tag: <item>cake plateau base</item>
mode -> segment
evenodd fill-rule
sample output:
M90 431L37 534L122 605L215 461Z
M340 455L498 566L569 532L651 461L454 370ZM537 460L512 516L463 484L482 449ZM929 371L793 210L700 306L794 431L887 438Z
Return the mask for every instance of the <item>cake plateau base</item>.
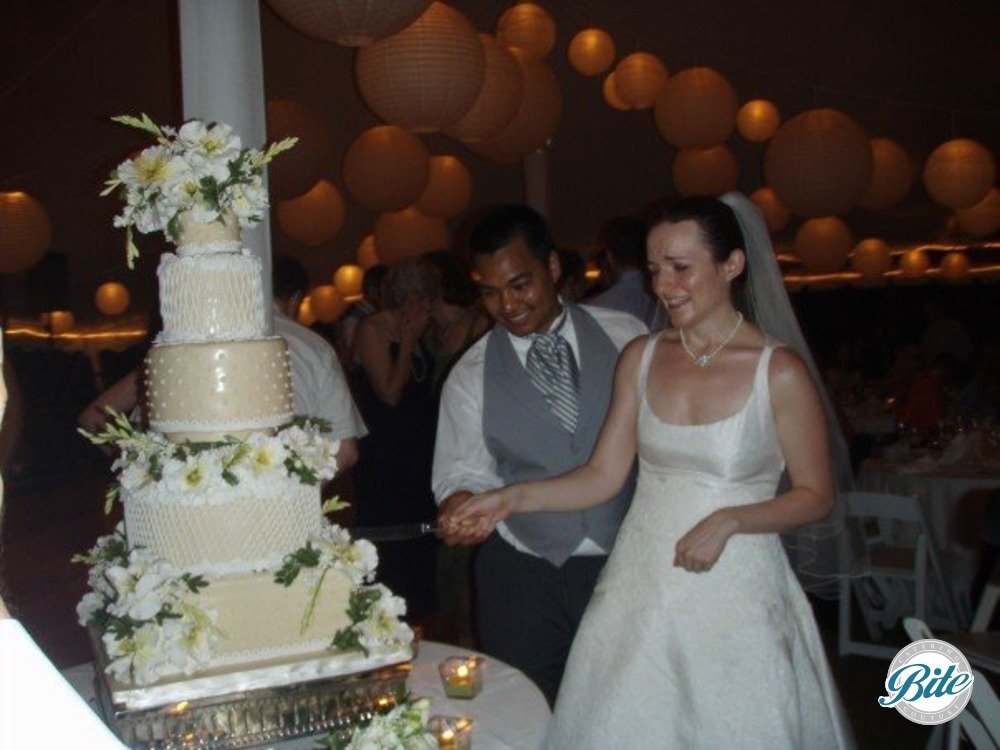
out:
M95 673L96 691L105 720L125 745L131 748L166 750L186 748L202 748L217 750L258 746L323 732L349 732L354 726L368 721L374 713L384 711L393 706L404 692L411 665L402 663L363 673L316 680L292 685L239 692L187 701L149 709L130 709L114 704L107 679L99 668Z

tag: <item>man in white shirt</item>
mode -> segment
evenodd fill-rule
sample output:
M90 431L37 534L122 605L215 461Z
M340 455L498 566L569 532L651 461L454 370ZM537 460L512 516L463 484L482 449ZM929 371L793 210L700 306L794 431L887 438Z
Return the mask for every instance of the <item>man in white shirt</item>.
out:
M358 460L358 439L368 434L364 422L353 401L340 363L332 346L319 335L296 322L294 318L308 286L308 276L301 264L287 256L275 256L274 261L274 333L286 339L290 353L295 412L327 420L331 426L331 437L341 440L337 457L338 471L342 472L352 467Z
M646 332L644 324L624 312L562 304L555 289L561 270L548 227L541 215L526 206L510 205L490 208L473 228L469 242L482 300L497 325L457 362L443 387L433 470L433 490L443 513L455 509L474 493L516 482L557 475L586 461L595 443L610 399L617 354L630 340ZM632 480L607 504L582 512L512 515L482 545L475 562L477 626L483 650L525 671L554 702L572 639L631 497ZM476 544L483 539L451 531L443 536L448 544Z
M652 329L657 318L658 302L649 290L643 269L645 265L645 242L647 231L643 221L634 216L621 216L610 220L601 228L600 235L602 252L606 253L610 269L616 276L614 283L608 289L588 300L589 304L599 307L620 310L632 314Z

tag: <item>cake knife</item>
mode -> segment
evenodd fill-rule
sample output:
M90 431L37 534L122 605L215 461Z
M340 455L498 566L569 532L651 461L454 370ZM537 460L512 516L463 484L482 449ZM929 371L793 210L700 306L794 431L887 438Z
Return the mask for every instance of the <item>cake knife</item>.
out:
M385 525L353 528L349 530L354 539L366 539L373 542L398 541L418 539L429 534L436 534L440 528L437 524L427 522L392 525Z

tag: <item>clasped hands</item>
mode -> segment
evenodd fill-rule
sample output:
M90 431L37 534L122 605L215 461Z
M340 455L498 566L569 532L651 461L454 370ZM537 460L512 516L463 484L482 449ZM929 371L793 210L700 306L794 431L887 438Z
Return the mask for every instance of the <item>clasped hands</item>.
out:
M482 542L494 531L498 523L512 513L511 504L505 494L505 489L475 494L467 491L457 492L445 499L440 506L438 518L439 535L447 545L474 545Z

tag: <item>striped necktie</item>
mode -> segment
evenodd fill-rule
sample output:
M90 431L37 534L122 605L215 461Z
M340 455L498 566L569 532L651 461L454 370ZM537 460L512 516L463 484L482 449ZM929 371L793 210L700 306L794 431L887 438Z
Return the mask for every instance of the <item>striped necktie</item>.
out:
M566 430L571 433L575 431L578 419L579 405L579 372L572 348L558 330L536 335L528 352L526 362L526 369L532 383L542 394L549 407Z

